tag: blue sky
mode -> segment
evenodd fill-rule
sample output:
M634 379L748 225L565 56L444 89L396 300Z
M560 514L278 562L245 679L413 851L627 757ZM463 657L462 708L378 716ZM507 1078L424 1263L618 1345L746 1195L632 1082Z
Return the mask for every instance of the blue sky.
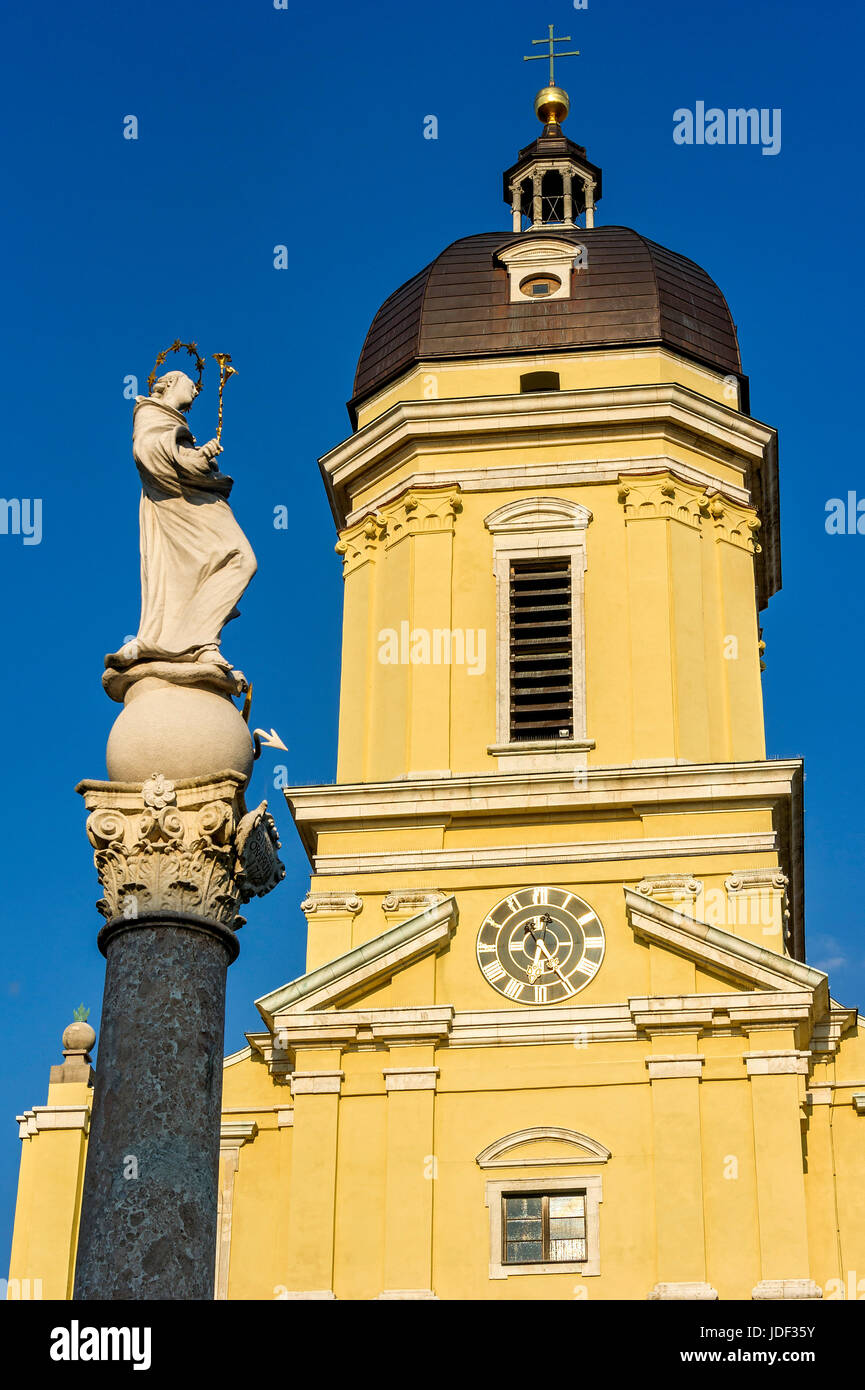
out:
M833 994L846 1004L864 1002L865 960L859 901L865 838L862 810L862 606L865 536L826 534L826 501L865 489L856 414L861 395L862 15L858 5L734 0L722 5L593 0L581 11L562 1L320 7L260 0L72 6L52 1L7 9L2 25L7 68L0 88L7 202L3 231L4 443L0 495L43 500L41 544L0 534L3 651L0 732L6 787L3 832L4 935L0 985L0 1246L9 1243L19 1156L14 1113L41 1102L74 1005L88 1002L97 1028L105 964L95 948L97 888L76 781L104 775L104 743L117 710L100 691L101 658L138 627L137 480L130 453L131 412L123 378L146 380L157 351L177 336L232 355L239 372L227 389L224 468L237 478L232 504L258 555L259 571L224 647L255 682L254 720L283 734L292 783L334 780L342 581L316 459L349 432L345 404L368 321L387 294L457 236L508 226L499 175L537 131L531 100L545 70L521 59L552 20L582 53L559 71L573 101L567 130L605 171L598 222L626 224L702 263L723 288L737 322L754 415L780 428L784 589L764 616L766 721L770 755L806 757L806 922L811 962L830 969ZM227 1051L259 1020L252 999L301 972L307 864L272 776L276 755L263 755L251 794L269 797L283 836L286 886L252 906L228 989ZM705 106L781 108L782 150L673 143L673 111ZM215 416L214 370L191 423L202 440ZM276 244L288 246L291 272L273 269ZM273 530L273 507L289 506L289 530ZM138 117L138 140L123 139L124 116ZM438 117L438 140L423 139L424 117Z

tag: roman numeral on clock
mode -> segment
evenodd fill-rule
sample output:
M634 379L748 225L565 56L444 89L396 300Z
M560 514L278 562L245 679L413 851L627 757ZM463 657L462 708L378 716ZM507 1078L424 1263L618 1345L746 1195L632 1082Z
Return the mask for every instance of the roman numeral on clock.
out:
M491 982L495 982L503 978L507 974L497 959L482 967L483 974Z
M519 980L511 979L508 983L504 990L505 995L513 999L518 999L522 997L524 986Z

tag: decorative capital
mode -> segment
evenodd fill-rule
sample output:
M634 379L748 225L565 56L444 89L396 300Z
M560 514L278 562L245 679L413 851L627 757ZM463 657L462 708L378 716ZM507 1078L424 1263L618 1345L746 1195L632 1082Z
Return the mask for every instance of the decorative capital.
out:
M168 912L186 913L234 928L244 925L237 906L272 890L285 874L278 857L279 839L266 802L247 813L242 794L245 778L231 772L212 779L196 778L171 783L158 773L143 783L84 782L78 786L90 814L85 827L94 851L94 864L105 895L96 906L108 922L117 918L136 919Z
M404 914L410 917L421 912L426 908L443 901L446 895L439 890L418 888L393 889L387 893L382 902L382 909L385 914Z
M438 532L452 532L456 516L462 511L462 502L459 487L411 489L387 509L387 542L392 545L405 537Z
M334 891L322 892L314 892L310 891L301 903L301 909L307 917L314 914L343 916L349 914L355 917L363 908L363 898L354 893Z
M628 479L619 478L617 496L624 509L626 521L665 519L678 521L697 529L701 527L703 506L707 500L702 489L691 483L685 483L668 472L641 475L629 475Z

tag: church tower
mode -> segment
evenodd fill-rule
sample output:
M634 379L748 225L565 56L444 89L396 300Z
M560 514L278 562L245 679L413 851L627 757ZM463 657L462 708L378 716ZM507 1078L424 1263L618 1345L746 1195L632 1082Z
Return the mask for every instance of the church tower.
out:
M752 417L733 319L721 290L693 260L601 218L602 172L563 130L569 100L552 76L534 104L543 129L504 175L507 229L457 239L382 304L363 343L349 406L352 432L321 459L345 581L337 783L285 792L310 867L306 973L256 1001L263 1025L225 1065L218 1297L307 1299L808 1299L826 1296L865 1260L861 1201L865 1055L856 1012L832 1000L825 975L805 964L801 763L765 757L759 615L781 584L776 430Z

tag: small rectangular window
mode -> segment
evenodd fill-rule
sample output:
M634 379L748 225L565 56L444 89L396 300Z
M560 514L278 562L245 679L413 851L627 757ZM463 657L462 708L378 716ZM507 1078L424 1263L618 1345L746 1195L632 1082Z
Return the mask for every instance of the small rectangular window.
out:
M510 567L510 741L556 740L572 738L573 732L573 655L571 569L569 559L540 561L512 561Z
M560 1263L579 1263L587 1260L586 1209L585 1193L503 1196L503 1264Z
M549 371L535 371L521 374L520 379L520 392L525 393L551 391L560 389L560 373Z

